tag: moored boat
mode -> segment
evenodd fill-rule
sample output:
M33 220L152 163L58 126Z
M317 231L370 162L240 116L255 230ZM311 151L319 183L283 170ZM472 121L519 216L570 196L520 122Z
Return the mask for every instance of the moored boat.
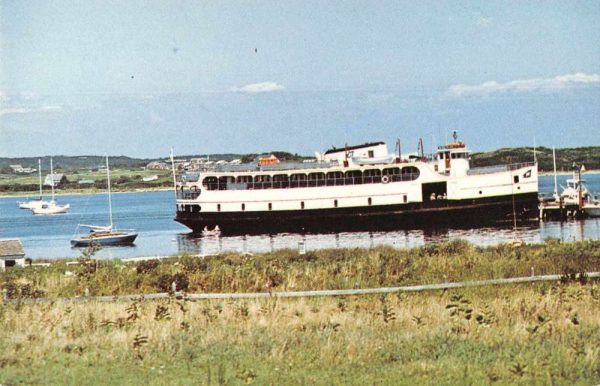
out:
M109 213L109 226L100 226L80 224L77 226L90 229L90 232L86 235L74 237L70 242L73 247L104 246L123 245L129 245L133 244L138 234L132 230L120 230L114 229L112 210L112 202L110 184L110 171L107 155L106 160L107 186Z
M51 201L47 202L43 202L38 205L31 208L32 212L37 215L47 215L64 214L68 212L70 208L70 204L60 204L56 202L55 197L54 187L55 183L53 177L54 176L53 169L53 161L51 157L50 161L51 191Z
M404 160L399 153L389 162L386 144L382 142L328 150L321 159L311 163L267 165L250 164L206 169L193 177L181 175L176 184L177 212L175 220L200 233L205 227L211 229L218 225L223 234L268 233L297 231L304 232L319 232L353 230L378 230L450 224L491 223L533 219L537 217L538 193L537 163L527 163L481 168L470 168L469 148L456 140L449 145L439 147L434 157L428 159L421 157ZM382 161L354 163L353 158L368 158Z
M42 160L38 159L38 165L39 187L39 196L38 198L23 202L19 202L17 203L20 209L26 209L33 210L31 209L41 208L43 205L48 203L47 201L43 200L42 187L41 165L41 161Z
M104 227L79 224L80 227L86 227L90 229L89 234L71 239L71 246L76 247L103 246L126 245L133 244L138 235L134 231L122 230L113 230L111 226Z

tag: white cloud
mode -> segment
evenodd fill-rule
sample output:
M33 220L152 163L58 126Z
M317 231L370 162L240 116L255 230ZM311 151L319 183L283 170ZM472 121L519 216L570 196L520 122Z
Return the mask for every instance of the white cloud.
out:
M449 87L448 93L453 96L488 95L493 93L510 91L523 92L546 90L558 90L576 86L577 85L600 85L600 75L596 74L575 73L571 74L562 75L552 78L537 78L516 80L504 83L499 83L495 81L488 81L478 85L473 85L459 84Z
M49 105L43 106L30 108L22 107L12 107L0 109L0 116L6 115L19 114L33 113L38 112L56 112L62 110L62 107L57 105Z
M280 91L285 89L285 87L275 82L264 82L260 83L249 84L238 88L234 88L233 91L247 93L260 93L267 92Z
M492 19L488 17L479 16L476 22L477 26L484 27L489 27L492 23Z

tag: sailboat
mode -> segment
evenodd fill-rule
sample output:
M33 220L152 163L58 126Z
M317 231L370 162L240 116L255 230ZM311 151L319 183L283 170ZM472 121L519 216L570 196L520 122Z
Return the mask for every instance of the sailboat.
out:
M82 227L90 229L89 233L83 236L73 238L70 244L74 247L100 246L117 245L128 245L133 244L138 234L131 230L119 230L115 229L113 224L112 205L110 182L110 173L109 169L108 156L106 158L107 184L109 211L109 217L110 225L103 226L79 224L78 227Z
M53 169L53 161L51 157L50 161L51 169L50 175L52 180L51 185L52 198L50 202L46 202L42 203L39 207L35 207L31 209L34 214L50 215L67 213L70 208L70 204L62 205L58 204L55 200L54 185L55 183L53 177L54 176Z
M18 202L18 205L20 209L28 209L41 208L44 204L48 204L48 202L44 200L43 201L42 192L42 184L41 165L41 161L42 160L38 159L38 164L39 186L39 198L23 202Z

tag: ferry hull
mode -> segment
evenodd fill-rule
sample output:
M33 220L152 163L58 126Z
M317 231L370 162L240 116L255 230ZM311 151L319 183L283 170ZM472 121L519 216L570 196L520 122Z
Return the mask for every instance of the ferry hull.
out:
M195 233L201 233L205 227L211 229L218 225L222 233L230 235L249 234L262 234L288 232L320 233L325 232L356 231L377 231L412 228L435 227L442 225L472 225L513 223L513 211L518 222L534 219L538 214L538 197L537 192L513 195L504 196L462 200L443 200L392 205L286 211L208 212L193 213L185 212L177 212L175 220L190 228Z

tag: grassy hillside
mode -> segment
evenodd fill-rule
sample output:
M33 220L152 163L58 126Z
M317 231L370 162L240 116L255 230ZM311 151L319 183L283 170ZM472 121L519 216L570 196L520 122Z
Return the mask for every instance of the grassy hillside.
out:
M581 164L585 165L586 169L600 169L600 146L590 146L592 147L570 148L556 149L556 154L557 170L562 171L568 171L573 169L573 163ZM533 148L502 148L497 150L488 152L480 152L472 154L472 162L473 166L490 166L499 164L529 162L534 161ZM543 147L536 149L539 166L539 171L553 171L553 166L552 149Z
M62 156L53 156L53 164L55 171L60 172L65 170L88 169L102 167L105 163L105 156ZM49 172L50 168L50 156L43 156L41 157L3 158L0 158L0 169L6 169L10 165L19 164L24 167L38 168L38 159L41 159L42 165L42 170ZM144 166L152 160L148 159L140 159L123 156L111 156L109 161L112 168L136 168Z

